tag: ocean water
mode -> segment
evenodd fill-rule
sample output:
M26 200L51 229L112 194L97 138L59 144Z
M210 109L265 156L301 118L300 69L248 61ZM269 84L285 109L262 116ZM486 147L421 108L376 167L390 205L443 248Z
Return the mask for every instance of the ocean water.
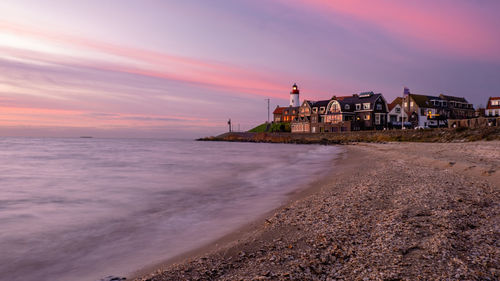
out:
M285 202L289 193L305 186L332 169L333 161L342 151L340 147L303 145L201 142L186 140L114 139L0 138L0 280L21 281L98 280L110 275L126 276L134 271L204 245L236 229Z

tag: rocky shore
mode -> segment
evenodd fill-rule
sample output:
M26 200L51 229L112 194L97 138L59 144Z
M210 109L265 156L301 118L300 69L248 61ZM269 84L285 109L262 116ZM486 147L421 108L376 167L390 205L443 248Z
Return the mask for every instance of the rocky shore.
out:
M500 141L462 143L409 143L361 144L346 146L348 156L337 164L340 168L332 172L313 192L284 206L246 232L229 242L208 252L203 251L175 264L167 264L154 272L137 278L142 281L179 280L500 280L500 165Z
M215 141L248 142L287 143L308 144L345 144L363 142L369 143L392 142L462 142L486 140L487 141L500 140L500 127L487 127L474 129L462 128L450 129L446 128L436 129L427 129L415 130L411 129L403 130L358 131L330 133L264 133L242 132L235 132L225 133L218 136L208 137L197 139L200 141Z

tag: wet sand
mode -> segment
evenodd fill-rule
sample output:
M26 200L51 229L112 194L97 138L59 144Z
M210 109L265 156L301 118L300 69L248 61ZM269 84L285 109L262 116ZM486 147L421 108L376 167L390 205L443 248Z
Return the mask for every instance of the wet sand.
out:
M462 143L411 143L359 144L348 146L346 156L336 164L341 166L308 190L295 195L289 204L208 246L139 273L137 280L430 280L498 280L500 276L500 141Z

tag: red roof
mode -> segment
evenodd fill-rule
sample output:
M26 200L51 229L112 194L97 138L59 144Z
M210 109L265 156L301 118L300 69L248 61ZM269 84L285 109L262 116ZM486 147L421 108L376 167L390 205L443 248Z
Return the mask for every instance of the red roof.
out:
M388 104L388 110L391 111L395 106L399 104L400 106L402 103L402 99L401 97L397 97L392 103Z
M488 101L488 103L486 109L500 109L500 103L497 105L492 105L491 101L496 100L500 100L500 97L490 97Z
M273 114L283 114L283 112L286 107L277 107L273 112Z

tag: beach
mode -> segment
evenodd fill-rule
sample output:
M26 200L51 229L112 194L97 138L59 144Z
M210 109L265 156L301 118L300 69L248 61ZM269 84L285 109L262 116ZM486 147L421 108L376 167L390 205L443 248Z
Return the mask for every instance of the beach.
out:
M155 281L164 280L499 280L500 270L500 141L484 142L442 143L359 143L345 146L346 152L327 176L318 180L305 191L292 195L289 202L266 216L223 238L200 249L139 272L130 279Z

